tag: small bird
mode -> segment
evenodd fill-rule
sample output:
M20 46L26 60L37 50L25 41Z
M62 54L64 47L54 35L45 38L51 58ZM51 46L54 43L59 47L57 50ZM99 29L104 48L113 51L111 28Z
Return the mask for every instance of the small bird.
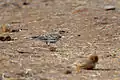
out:
M48 34L36 36L30 37L33 39L40 40L44 42L48 45L50 45L50 43L56 43L61 37L61 35L56 33L52 33Z
M81 68L82 69L91 70L95 68L96 64L98 61L98 56L95 54L93 54L89 56L88 60L87 60L83 63L76 66L77 73L78 71L79 73Z

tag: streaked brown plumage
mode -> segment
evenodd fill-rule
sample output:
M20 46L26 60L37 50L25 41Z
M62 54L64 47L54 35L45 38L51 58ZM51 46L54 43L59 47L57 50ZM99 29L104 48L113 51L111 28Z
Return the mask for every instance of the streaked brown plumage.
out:
M82 69L91 70L95 68L96 64L98 61L98 56L95 54L93 54L89 56L88 60L87 60L81 64L77 65L76 69L78 73L79 71L80 73L80 69Z

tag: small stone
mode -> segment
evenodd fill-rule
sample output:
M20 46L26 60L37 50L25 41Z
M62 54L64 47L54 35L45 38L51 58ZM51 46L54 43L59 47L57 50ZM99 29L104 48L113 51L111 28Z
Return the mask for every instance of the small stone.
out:
M109 5L105 6L104 8L106 11L111 10L115 10L116 9L115 6Z
M23 2L23 5L29 5L31 3L25 2Z
M71 74L73 72L71 70L67 70L66 69L65 74Z
M45 6L48 6L48 3L45 3Z
M6 36L0 36L0 41L11 41L13 39L8 35Z
M5 41L5 38L2 36L0 36L0 41Z
M49 50L53 52L57 51L56 50L56 47L50 47Z
M62 30L59 31L60 34L63 34L67 31Z
M19 32L19 29L14 29L12 30L10 31L12 32Z
M115 58L116 56L116 54L108 54L104 57L110 57Z
M80 34L77 36L82 36Z
M12 40L10 36L9 35L5 37L5 41L11 41Z
M98 19L98 17L96 16L94 16L94 19Z

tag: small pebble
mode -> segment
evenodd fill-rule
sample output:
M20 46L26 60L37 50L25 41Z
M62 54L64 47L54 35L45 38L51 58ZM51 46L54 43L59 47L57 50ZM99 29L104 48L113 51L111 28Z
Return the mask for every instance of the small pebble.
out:
M29 5L31 3L25 2L23 2L23 5Z
M53 52L57 51L56 50L56 47L50 47L49 50Z
M5 38L2 36L0 36L0 41L5 41Z
M98 17L96 16L94 16L94 19L98 19Z
M12 40L10 36L6 36L5 39L5 41L11 41Z
M13 29L13 30L10 31L12 32L19 32L21 30L17 29Z
M66 69L65 74L71 74L73 72L71 70L67 70Z
M59 31L60 34L63 34L67 31L62 30Z
M116 56L116 54L109 54L104 57L110 57L115 58Z
M7 36L3 37L5 36L0 36L0 41L11 41L12 39L9 35Z
M111 10L115 10L116 9L115 6L109 5L105 6L104 8L106 11Z

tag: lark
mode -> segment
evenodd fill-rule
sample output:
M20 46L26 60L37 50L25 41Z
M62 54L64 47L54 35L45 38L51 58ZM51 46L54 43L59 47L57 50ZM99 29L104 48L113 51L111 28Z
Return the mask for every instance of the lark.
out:
M50 43L56 43L61 37L61 35L54 33L49 33L51 34L47 34L35 36L31 37L33 39L40 40L44 42L48 45L50 45Z
M95 54L91 54L93 55L90 55L88 59L81 64L78 64L76 67L77 72L80 72L80 69L93 70L95 68L96 64L98 61L98 56Z

